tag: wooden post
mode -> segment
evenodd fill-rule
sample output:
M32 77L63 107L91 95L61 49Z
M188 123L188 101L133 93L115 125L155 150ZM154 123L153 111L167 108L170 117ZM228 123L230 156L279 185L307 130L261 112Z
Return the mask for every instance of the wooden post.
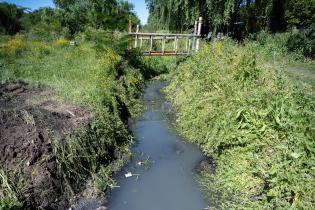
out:
M194 36L192 39L192 50L195 50L196 42L196 37ZM195 21L194 30L194 31L193 35L198 35L197 34L198 21Z
M164 56L165 46L165 36L163 36L162 41L162 53Z
M178 45L177 47L178 40L176 35L175 38L174 43L175 49L175 53L177 53Z
M138 40L138 35L136 34L135 39L134 47L137 48ZM139 33L139 25L137 25L136 29L136 33L138 33Z
M142 36L140 36L140 50L142 48L143 40Z
M153 38L151 34L150 37L150 54L153 48Z
M191 39L189 39L188 44L188 53L190 53L191 45Z
M175 36L174 36L173 49L174 52L175 50Z
M199 17L198 25L197 36L198 34L196 45L196 51L200 50L199 49L200 41L201 32L201 29L203 18L201 17Z
M128 28L130 34L131 32L132 34L132 17L133 16L129 15L129 30ZM129 48L131 51L132 47L132 35L130 35Z
M189 38L187 36L186 41L185 45L186 45L185 51L188 52L188 46Z

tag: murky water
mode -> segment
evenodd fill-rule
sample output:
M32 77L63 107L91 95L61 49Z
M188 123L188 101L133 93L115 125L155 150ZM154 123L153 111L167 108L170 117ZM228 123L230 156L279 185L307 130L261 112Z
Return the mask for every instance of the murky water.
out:
M169 104L165 102L164 96L161 91L164 86L164 82L160 81L151 81L144 93L144 100L147 110L143 115L132 127L135 137L135 142L134 151L136 155L132 162L117 176L119 188L114 190L109 201L108 206L110 210L201 210L208 207L199 190L196 181L196 176L194 169L202 158L202 153L194 146L185 142L176 134L175 130L166 119L166 115L172 114ZM128 177L124 176L129 173L134 176Z

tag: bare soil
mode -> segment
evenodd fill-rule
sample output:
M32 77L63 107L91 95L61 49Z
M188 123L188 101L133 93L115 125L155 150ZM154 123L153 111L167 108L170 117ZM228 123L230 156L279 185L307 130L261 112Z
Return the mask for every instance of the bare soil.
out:
M63 195L63 188L64 184L59 173L51 142L53 138L61 140L68 134L72 133L81 126L87 125L89 118L89 113L80 108L61 104L53 100L42 100L36 104L32 102L35 97L44 99L49 97L53 92L52 88L37 88L31 87L23 81L18 81L0 85L0 167L10 175L12 184L20 186L15 186L22 190L19 194L21 200L23 200L26 208L35 209L64 209L70 205ZM17 180L13 180L15 176Z

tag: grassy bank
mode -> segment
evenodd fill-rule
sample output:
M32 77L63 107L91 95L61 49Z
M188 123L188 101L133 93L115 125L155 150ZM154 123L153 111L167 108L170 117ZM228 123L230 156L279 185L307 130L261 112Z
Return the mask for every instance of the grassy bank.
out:
M89 121L85 126L81 126L75 133L68 134L64 139L59 139L52 134L51 139L54 151L51 155L55 157L64 183L64 195L70 197L79 192L86 187L87 180L91 180L90 186L95 186L104 192L113 186L114 181L111 177L112 172L123 164L122 157L128 155L131 138L126 125L128 117L137 116L142 110L141 100L139 100L144 83L143 69L137 69L130 62L125 54L125 48L123 36L119 33L104 33L98 34L94 32L94 37L85 36L85 41L79 36L75 46L69 46L69 40L61 38L47 41L33 39L26 35L9 36L1 38L0 49L0 79L2 83L19 80L26 81L30 86L48 88L52 92L44 97L36 96L28 100L35 106L45 101L55 101L59 103L79 107L89 113ZM0 189L1 195L0 208L14 208L23 205L23 190L20 183L13 182L9 172L15 169L2 166L0 180Z
M264 37L270 41L247 41L243 46L228 40L224 41L218 41L207 44L196 54L180 65L171 75L170 84L167 88L169 98L177 109L178 113L177 127L181 134L190 141L199 145L206 155L214 157L216 168L215 173L203 172L200 184L211 204L218 209L313 209L315 201L315 166L314 99L311 95L312 91L311 87L307 85L296 85L287 75L285 69L287 64L311 62L306 60L297 53L288 53L283 46L279 46L281 37Z

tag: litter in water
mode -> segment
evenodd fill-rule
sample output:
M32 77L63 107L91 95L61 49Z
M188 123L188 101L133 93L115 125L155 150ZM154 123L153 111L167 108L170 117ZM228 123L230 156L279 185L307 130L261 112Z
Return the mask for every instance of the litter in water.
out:
M129 172L125 174L125 177L128 178L133 176L134 175L130 172Z

